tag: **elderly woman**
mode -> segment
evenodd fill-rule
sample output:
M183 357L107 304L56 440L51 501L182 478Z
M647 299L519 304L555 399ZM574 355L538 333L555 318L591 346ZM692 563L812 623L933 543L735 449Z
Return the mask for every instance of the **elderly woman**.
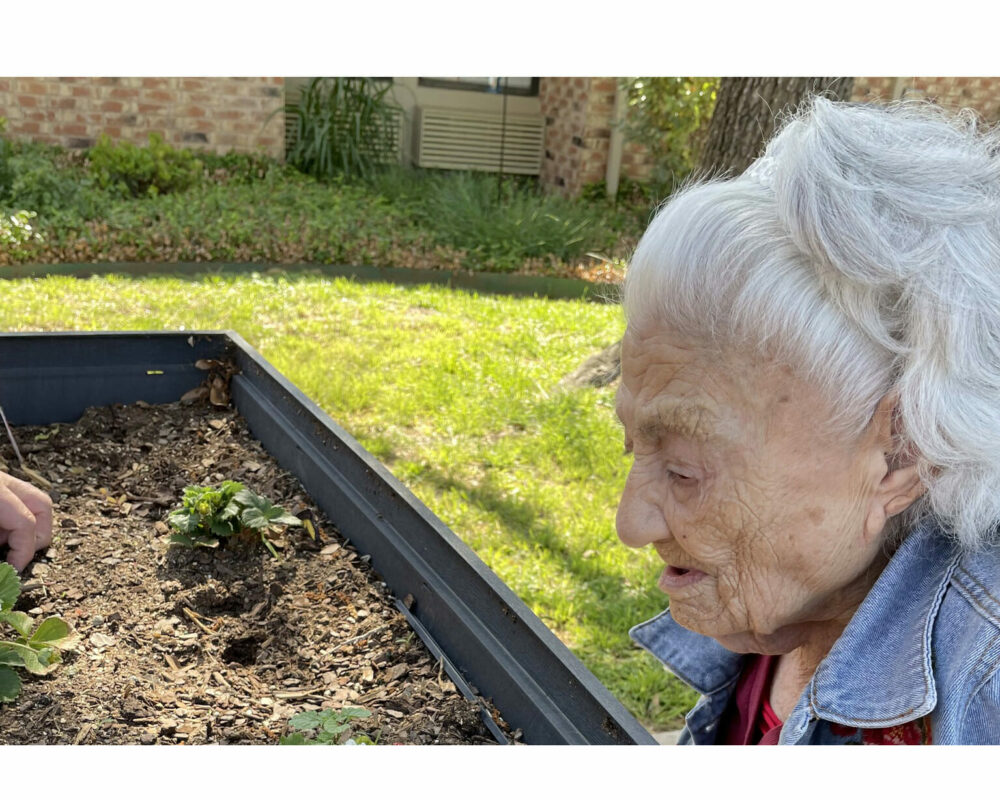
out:
M743 176L693 185L674 195L652 222L634 254L625 287L626 330L617 407L634 460L617 513L618 536L629 546L653 546L666 565L658 585L670 598L670 609L631 630L632 637L703 696L687 717L681 744L1000 743L1000 404L1000 162L997 136L927 105L857 106L818 100L785 126Z

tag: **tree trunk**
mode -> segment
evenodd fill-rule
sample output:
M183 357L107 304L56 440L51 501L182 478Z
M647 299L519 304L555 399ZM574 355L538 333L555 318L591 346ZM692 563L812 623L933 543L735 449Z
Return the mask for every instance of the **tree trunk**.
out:
M853 78L819 77L749 77L745 78L722 78L708 135L700 160L699 173L715 175L725 173L736 175L744 171L759 154L774 131L776 119L782 114L794 109L811 94L819 94L834 100L849 100L853 87Z

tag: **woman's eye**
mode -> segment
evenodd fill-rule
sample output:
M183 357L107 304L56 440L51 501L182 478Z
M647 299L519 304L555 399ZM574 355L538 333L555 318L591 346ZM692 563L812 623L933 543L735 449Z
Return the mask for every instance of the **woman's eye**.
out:
M694 477L673 471L668 469L667 473L670 480L675 483L684 486L688 486L692 485L697 481Z

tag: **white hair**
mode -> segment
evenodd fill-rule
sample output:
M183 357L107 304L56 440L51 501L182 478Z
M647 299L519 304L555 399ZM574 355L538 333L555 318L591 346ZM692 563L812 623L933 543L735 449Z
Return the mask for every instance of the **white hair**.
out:
M830 425L854 436L865 430L881 397L898 392L898 451L914 454L927 493L908 511L907 527L923 514L932 514L947 532L971 549L994 540L1000 519L1000 166L998 130L979 130L973 114L952 115L928 103L899 103L887 106L845 104L814 98L784 124L761 157L739 178L703 180L678 192L663 206L640 241L628 271L623 300L629 324L660 323L719 348L755 352L787 364L823 391L837 411Z

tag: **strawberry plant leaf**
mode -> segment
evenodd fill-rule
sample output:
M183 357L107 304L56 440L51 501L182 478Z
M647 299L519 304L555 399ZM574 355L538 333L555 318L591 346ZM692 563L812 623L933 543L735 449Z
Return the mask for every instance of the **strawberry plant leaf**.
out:
M299 746L304 745L311 745L315 743L306 739L302 733L294 733L286 737L280 737L279 744L282 745L295 745Z
M33 621L29 615L23 612L5 611L0 612L0 622L5 622L13 627L20 635L26 639L31 635L31 630L33 626Z
M16 643L10 642L0 642L0 665L15 666L24 666L24 662L20 652L12 646Z
M75 636L71 626L59 617L49 617L42 621L28 641L29 645L33 647L52 647L62 649L68 649L75 644Z
M195 546L194 540L189 536L182 534L172 534L169 538L169 543L176 544L191 548Z
M314 711L309 711L300 713L290 718L288 723L290 727L296 730L312 730L323 724L323 717L320 712Z
M21 682L19 677L15 671L5 666L0 666L0 703L13 701L19 695L21 688Z
M268 518L257 508L246 508L241 515L241 521L244 527L259 530L266 529L269 523Z
M10 564L4 563L0 563L0 610L7 611L11 609L15 603L20 593L20 581L15 570Z
M302 525L302 520L291 514L283 512L270 520L272 524L276 524L294 526L298 526Z

